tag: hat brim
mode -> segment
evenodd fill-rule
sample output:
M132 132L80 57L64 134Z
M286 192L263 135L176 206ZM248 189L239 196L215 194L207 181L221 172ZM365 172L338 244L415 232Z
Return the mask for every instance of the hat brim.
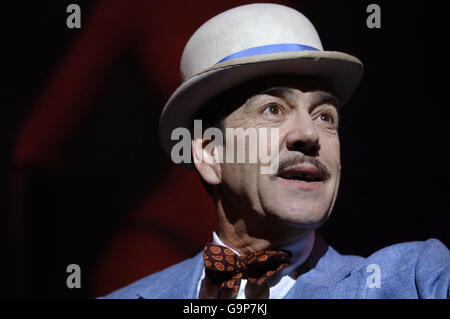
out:
M231 60L216 65L190 78L177 88L166 104L161 115L159 125L159 136L164 151L170 156L172 147L180 141L170 139L174 128L182 127L191 128L193 117L200 108L213 97L228 89L250 80L261 76L286 74L320 78L327 81L332 91L341 102L345 104L357 88L363 73L363 65L359 59L349 54L333 51L295 51L254 56ZM193 169L193 165L188 163L179 163L184 167Z

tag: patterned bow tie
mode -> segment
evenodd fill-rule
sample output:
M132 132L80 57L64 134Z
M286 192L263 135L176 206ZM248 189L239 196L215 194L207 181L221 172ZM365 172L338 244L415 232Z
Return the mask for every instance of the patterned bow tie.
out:
M239 256L229 249L223 246L217 245L209 242L205 247L203 255L206 274L209 278L212 284L226 289L230 289L236 294L239 290L241 279L246 279L251 283L255 283L260 286L269 278L284 268L290 263L291 253L288 251L282 251L266 250L244 256Z

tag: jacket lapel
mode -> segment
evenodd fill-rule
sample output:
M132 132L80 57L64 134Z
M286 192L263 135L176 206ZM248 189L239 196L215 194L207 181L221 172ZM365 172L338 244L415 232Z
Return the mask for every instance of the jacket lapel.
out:
M287 299L312 298L330 298L330 293L328 287L334 283L346 277L351 271L352 267L342 260L342 256L324 241L317 232L314 245L310 255L303 265L299 268L299 275L295 284L284 298Z

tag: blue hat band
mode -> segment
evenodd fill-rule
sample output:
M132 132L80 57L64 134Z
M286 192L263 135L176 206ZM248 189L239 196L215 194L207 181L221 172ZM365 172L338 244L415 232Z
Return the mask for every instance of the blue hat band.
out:
M230 55L222 59L218 62L216 64L235 59L240 58L253 56L266 54L286 52L302 51L309 50L319 51L319 49L309 46L300 44L290 43L285 43L283 44L276 44L260 46L247 49L238 52Z

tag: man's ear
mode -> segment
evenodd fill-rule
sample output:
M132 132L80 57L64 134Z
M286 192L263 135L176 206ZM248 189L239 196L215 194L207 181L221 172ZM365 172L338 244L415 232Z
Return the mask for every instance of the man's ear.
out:
M211 185L216 185L221 183L222 179L221 162L221 158L220 154L221 150L221 143L217 143L217 140L206 139L202 137L198 138L191 139L191 147L194 164L199 174L200 174L204 181Z

